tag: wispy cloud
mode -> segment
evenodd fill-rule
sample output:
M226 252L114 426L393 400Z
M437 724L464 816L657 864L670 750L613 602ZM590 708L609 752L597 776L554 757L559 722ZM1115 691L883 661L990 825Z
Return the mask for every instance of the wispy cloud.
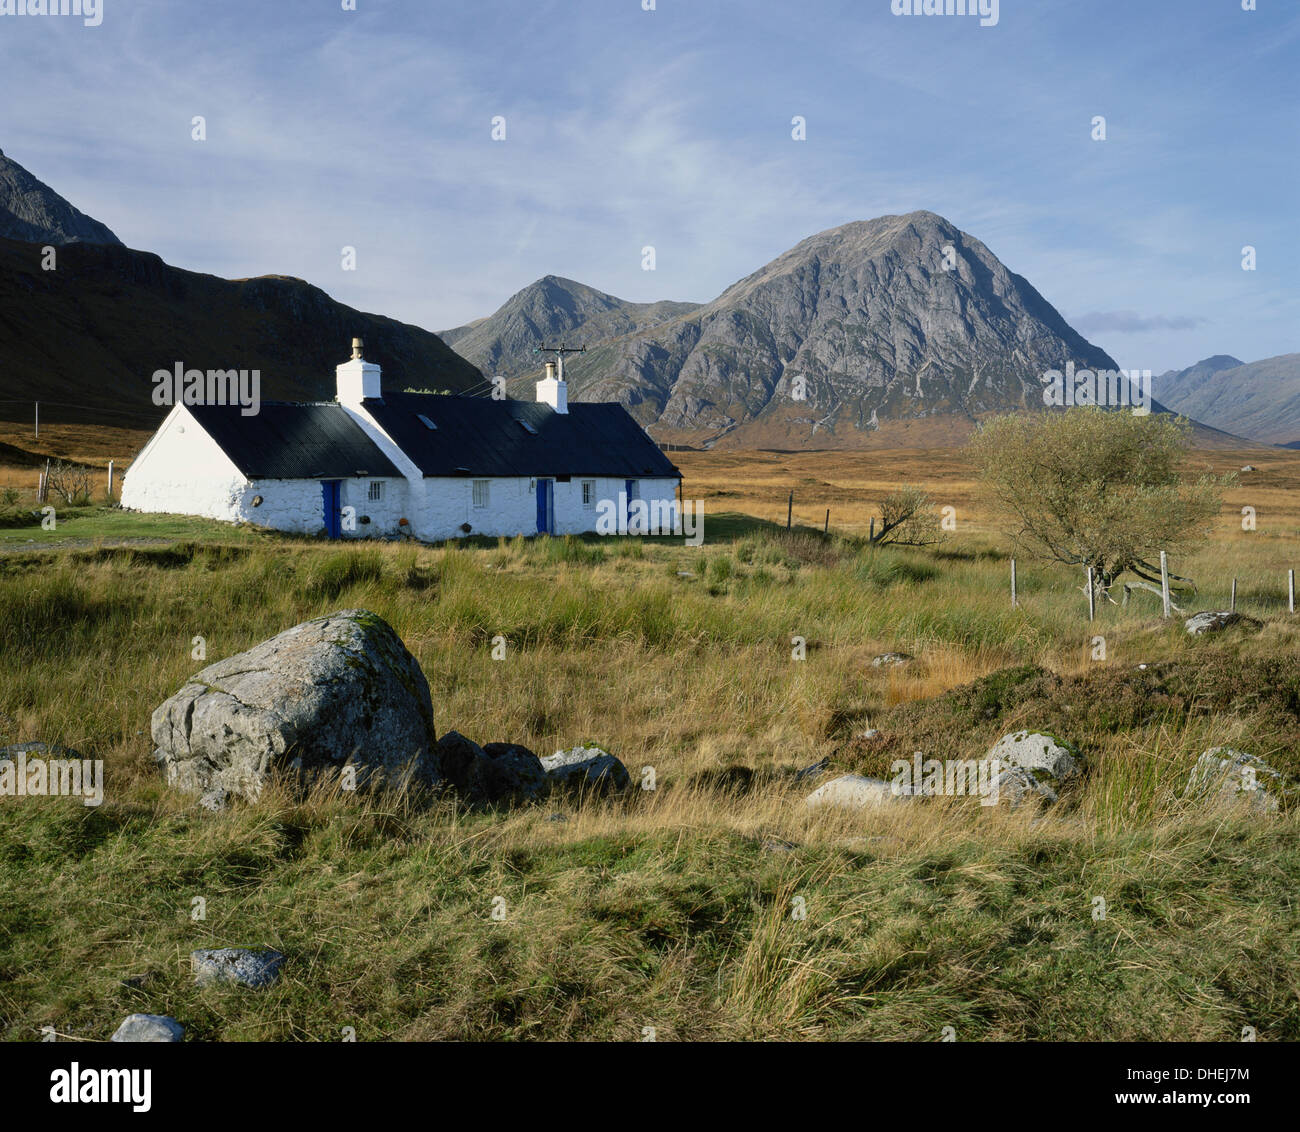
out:
M553 272L635 300L710 298L810 234L852 220L928 207L979 238L1061 310L1089 312L1072 321L1082 332L1115 335L1110 351L1126 367L1165 368L1225 350L1256 357L1293 351L1300 314L1288 267L1300 252L1300 224L1291 199L1300 171L1294 114L1300 83L1287 55L1271 48L1300 34L1300 12L1105 0L1082 6L1004 5L997 27L891 17L886 1L806 0L795 9L773 0L642 6L605 0L479 0L472 6L366 0L357 11L234 0L217 6L139 0L107 5L102 28L82 29L64 21L9 21L0 69L0 101L9 108L0 147L132 245L154 251L178 266L230 276L280 272L308 279L346 303L438 330L490 313L521 286ZM1257 246L1259 271L1240 271L1240 247ZM207 117L208 141L190 141L190 119ZM492 142L490 121L505 115L508 140ZM1107 117L1108 140L1091 140L1093 116ZM657 270L642 271L641 248L656 246ZM807 118L807 141L790 137L794 115ZM342 270L343 246L357 248L357 271Z
M1198 316L1174 316L1158 315L1144 316L1134 311L1090 312L1069 320L1076 330L1085 335L1093 333L1112 332L1129 334L1146 333L1161 330L1190 330L1204 324L1207 320Z

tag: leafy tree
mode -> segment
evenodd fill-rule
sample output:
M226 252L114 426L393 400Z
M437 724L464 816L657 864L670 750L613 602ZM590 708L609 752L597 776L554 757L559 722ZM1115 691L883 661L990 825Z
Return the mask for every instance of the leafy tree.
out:
M967 446L981 480L1010 522L1008 533L1019 547L1033 556L1093 568L1096 591L1104 597L1116 579L1129 572L1145 583L1159 583L1159 551L1172 551L1200 536L1221 508L1221 491L1234 477L1194 476L1188 470L1189 421L1171 416L1077 407L1066 411L1006 416L987 421ZM1191 580L1170 575L1194 592Z

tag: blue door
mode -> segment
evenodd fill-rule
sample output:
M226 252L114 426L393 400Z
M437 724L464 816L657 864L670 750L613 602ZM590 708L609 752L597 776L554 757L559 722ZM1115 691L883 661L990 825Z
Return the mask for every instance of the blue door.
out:
M639 498L639 481L630 479L625 481L625 492L627 513L625 518L628 526L630 529L632 517L632 503Z
M553 492L554 481L547 479L538 479L536 483L537 509L537 534L549 534L553 532L554 513Z
M323 504L325 532L328 538L336 539L341 537L341 484L339 480L322 481Z

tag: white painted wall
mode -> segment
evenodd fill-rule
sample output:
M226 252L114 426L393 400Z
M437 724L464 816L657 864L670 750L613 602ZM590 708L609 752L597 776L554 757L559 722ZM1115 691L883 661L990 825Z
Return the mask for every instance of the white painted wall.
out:
M426 483L424 506L419 525L422 537L430 541L466 537L461 524L471 524L470 535L496 536L533 535L537 534L537 501L533 479L526 477L494 478L489 480L489 507L476 509L473 504L473 478L430 478ZM555 481L553 530L556 535L595 532L598 515L597 505L601 499L616 500L627 484L623 478L601 477L574 477L569 483ZM640 499L671 502L676 499L677 479L642 478L637 480ZM583 478L595 483L592 506L583 506Z
M185 406L177 405L170 412L158 431L127 470L122 483L121 505L130 510L193 515L229 521L240 518L239 502L248 484L247 480L211 437L196 422Z
M248 480L182 404L175 407L124 475L121 498L123 508L142 512L194 515L226 521L242 521L292 533L315 534L324 530L324 502L320 480ZM342 480L341 505L355 507L356 530L343 532L344 538L364 538L399 533L399 519L406 517L409 506L409 485L405 478L384 479L383 500L371 502L369 496L370 477ZM364 515L372 519L368 525L359 521ZM262 503L254 507L253 500L260 496Z
M324 499L321 481L312 479L296 480L265 479L250 482L240 495L235 517L254 524L292 533L315 535L325 530ZM400 533L399 520L406 516L408 493L406 480L371 477L341 480L340 507L354 507L355 530L348 530L345 522L341 538L373 538ZM372 480L384 483L383 498L378 501L368 500L369 486ZM253 500L260 496L263 502L254 507ZM361 521L364 516L372 520L368 524Z

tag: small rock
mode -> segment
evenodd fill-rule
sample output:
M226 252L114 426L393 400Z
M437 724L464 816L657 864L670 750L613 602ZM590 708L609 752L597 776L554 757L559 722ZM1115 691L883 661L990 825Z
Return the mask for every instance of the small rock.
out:
M488 760L482 776L490 801L532 801L544 797L549 790L550 784L540 758L528 748L515 743L488 743L482 749Z
M568 819L566 815L562 813L556 812L549 815L546 820L551 823L567 823Z
M905 666L916 660L912 655L901 652L892 652L875 656L871 662L873 667L886 667Z
M7 760L16 761L18 755L22 754L44 758L53 758L69 760L79 760L83 757L74 750L55 745L49 745L42 741L27 741L0 748L0 760Z
M829 758L823 758L817 762L796 772L795 777L795 781L806 781L815 779L821 776L830 766L830 762Z
M882 733L879 729L870 728L856 734L855 738L864 741L874 741L881 738Z
M1241 472L1253 472L1257 470L1254 466L1250 465L1246 465L1241 468Z
M1262 813L1274 813L1293 791L1285 776L1254 755L1224 747L1217 747L1203 752L1193 768L1183 795L1202 799L1213 804L1249 803L1251 808Z
M285 957L280 953L271 949L222 948L196 950L190 953L196 986L206 986L221 983L232 983L258 989L271 985L278 979Z
M1076 747L1043 732L1024 730L1003 736L989 751L985 758L990 761L997 760L1001 767L1022 768L1041 778L1045 774L1060 783L1074 777L1081 772L1081 758Z
M807 797L805 804L813 808L828 806L840 808L858 809L895 803L909 799L912 795L896 790L893 784L884 780L849 774L834 778L820 787Z
M1202 611L1196 613L1184 622L1185 631L1190 635L1199 635L1218 632L1234 626L1257 628L1261 626L1261 622L1238 613L1229 611Z
M455 730L448 732L438 739L433 748L433 755L440 767L444 780L464 797L482 793L481 775L488 756L481 747Z
M553 789L593 789L601 793L626 790L630 785L630 777L623 762L600 748L579 746L566 751L559 751L540 760Z
M156 1043L181 1042L185 1029L172 1017L138 1013L134 1013L127 1017L109 1039L113 1043L137 1043L152 1042Z
M444 778L467 801L474 805L483 805L506 801L522 801L538 799L547 793L550 785L541 762L535 754L521 745L506 743L494 743L482 748L456 731L447 732L434 746L433 754L440 766Z

